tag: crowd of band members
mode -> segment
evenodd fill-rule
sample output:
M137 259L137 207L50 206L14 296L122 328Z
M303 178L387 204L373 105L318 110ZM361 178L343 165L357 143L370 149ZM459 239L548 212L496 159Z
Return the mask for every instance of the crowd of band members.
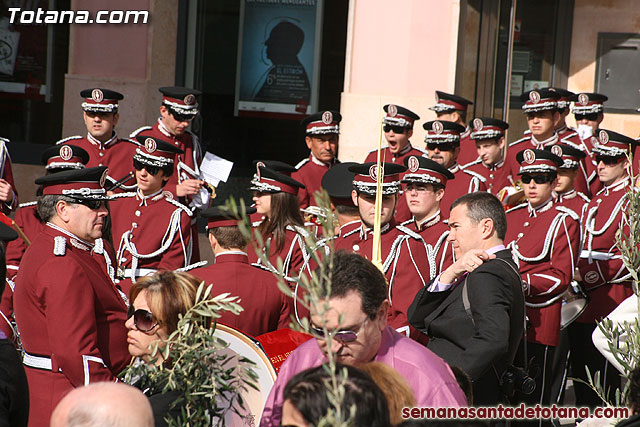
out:
M543 88L521 95L529 130L510 144L504 139L509 124L495 118L466 116L471 102L459 96L437 91L433 109L438 119L424 122L425 145L409 141L420 116L406 107L385 104L382 125L387 144L379 153L384 165L381 218L382 268L388 282L389 324L399 332L427 346L430 331L418 328L406 315L416 294L455 261L455 251L449 240L449 207L460 196L478 191L495 194L506 207L508 227L504 242L521 274L526 302L527 325L516 363L532 365L538 386L530 401L544 403L560 402L563 385L553 384L566 377L566 353L553 355L563 340L569 341L572 376L586 378L584 368L605 371L605 362L590 342L596 323L632 294L631 281L614 241L637 166L629 164L626 155L637 151L637 141L601 126L606 96L592 93L575 94L559 88ZM372 150L361 163L339 163L338 158L340 112L323 110L302 120L309 156L294 167L274 159L255 160L256 172L249 187L254 196L253 226L269 250L265 261L240 236L224 231L235 224L213 207L199 169L203 156L197 137L188 130L190 120L198 114L197 90L177 87L160 88L163 98L158 121L121 139L116 133L118 103L124 96L109 89L92 88L81 92L82 108L88 135L65 138L42 154L48 175L39 180L39 194L57 194L74 179L69 171L89 170L105 173L109 210L97 208L105 223L102 236L91 243L70 237L70 246L87 248L90 256L101 268L90 273L102 278L109 300L125 308L115 318L124 325L128 289L136 279L159 269L187 269L201 279L214 282L214 290L241 295L246 311L237 318L223 320L253 337L286 326L291 315L299 320L309 313L298 303L279 294L276 284L278 258L282 259L284 280L301 295L296 278L314 269L309 250L327 250L328 242L320 240L315 248L306 248L305 237L318 231L308 218L321 213L314 195L320 189L328 191L339 226L333 247L372 259L378 151ZM34 404L43 416L54 407L43 401L39 356L57 354L46 342L64 343L70 360L49 357L49 376L58 365L68 378L58 391L95 380L114 378L129 356L115 350L127 344L81 339L101 335L95 322L71 332L59 326L43 333L40 326L57 315L63 320L78 309L67 295L38 294L20 298L16 290L25 282L38 283L31 266L50 260L48 275L72 278L74 271L57 245L60 231L43 221L36 201L18 204L9 156L3 139L0 190L3 212L11 214L26 236L7 244L7 286L2 296L0 330L34 358L25 362ZM573 281L590 296L590 303L578 319L561 332L560 319L562 300ZM217 261L208 267L200 263L195 221L198 215L208 218L210 243ZM600 403L587 387L575 383L577 406ZM49 254L25 251L46 233L53 245ZM607 370L607 387L619 386L619 376ZM569 129L564 119L573 113L579 128ZM113 351L114 360L106 363L105 355ZM91 310L81 316L102 316Z

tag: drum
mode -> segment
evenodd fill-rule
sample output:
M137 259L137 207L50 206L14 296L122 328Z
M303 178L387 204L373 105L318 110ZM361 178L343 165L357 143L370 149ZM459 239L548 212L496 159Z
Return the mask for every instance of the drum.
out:
M563 301L561 311L561 320L560 329L563 330L579 317L584 311L590 299L578 282L573 282L563 296Z
M228 343L229 347L220 353L246 358L254 362L253 369L258 377L257 390L250 387L240 393L244 403L244 409L236 403L233 410L228 410L225 419L225 426L259 425L263 408L276 378L276 373L268 357L258 341L239 331L223 324L217 324L214 336ZM226 367L230 368L237 365L237 358L233 358Z

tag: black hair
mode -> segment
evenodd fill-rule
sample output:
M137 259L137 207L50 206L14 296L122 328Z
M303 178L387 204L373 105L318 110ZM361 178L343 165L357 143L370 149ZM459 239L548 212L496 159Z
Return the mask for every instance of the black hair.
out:
M341 402L342 414L349 414L351 408L355 406L355 414L351 425L355 427L390 427L390 417L386 399L383 393L369 375L352 366L336 364L336 373L339 383L344 382L344 398ZM300 372L289 380L284 390L284 401L288 400L300 413L308 424L316 425L326 414L331 405L326 388L330 378L327 366L320 366Z
M359 211L357 206L353 205L349 206L350 205L336 204L335 208L338 214L345 215L349 215L359 217Z
M340 250L335 253L333 260L333 268L331 272L331 290L329 298L344 297L349 293L353 291L357 292L361 297L362 301L362 310L372 321L376 318L378 311L383 302L387 297L387 287L385 277L379 269L368 260L357 254L347 252ZM326 287L322 285L322 289L326 291Z
M497 197L490 193L486 192L476 192L466 194L458 198L452 203L450 211L460 205L467 205L467 215L475 225L483 219L488 218L493 221L496 232L499 239L504 240L507 229L507 221L505 212L502 204Z

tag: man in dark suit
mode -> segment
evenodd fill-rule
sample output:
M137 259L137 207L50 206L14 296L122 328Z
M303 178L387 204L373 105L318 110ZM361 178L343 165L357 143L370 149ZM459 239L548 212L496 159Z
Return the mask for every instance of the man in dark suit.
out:
M503 243L507 225L504 210L499 200L490 193L478 192L462 196L453 203L449 220L450 230L448 240L453 246L457 260L419 292L409 310L408 315L411 324L429 336L428 348L452 365L461 368L470 376L473 383L474 404L479 405L497 404L501 401L500 378L512 363L523 333L524 317L524 299L519 273Z

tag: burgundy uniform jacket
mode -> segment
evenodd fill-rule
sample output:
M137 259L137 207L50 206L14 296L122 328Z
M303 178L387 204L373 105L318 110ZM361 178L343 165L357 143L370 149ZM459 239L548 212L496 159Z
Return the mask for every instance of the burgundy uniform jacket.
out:
M505 166L505 162L502 161L495 165L487 166L481 160L477 160L462 167L466 172L473 172L482 176L485 180L485 186L487 187L487 191L495 195L497 195L499 191L506 187L512 187L517 179L517 175L515 181L511 174L511 170Z
M417 293L429 282L431 277L435 277L435 265L431 263L425 246L420 235L402 226L397 226L394 221L381 227L381 248L383 271L389 284L388 296L390 304L388 319L388 324L398 331L418 341L426 344L426 336L409 324L407 317L407 311ZM334 249L357 253L368 259L372 259L373 247L373 235L372 230L362 226L346 234L344 238L338 239Z
M311 153L308 158L303 160L296 165L296 171L291 174L292 178L304 184L305 188L300 188L298 191L298 196L300 203L300 208L303 209L309 206L318 206L314 196L317 191L322 191L321 181L324 174L328 171L330 166L318 160Z
M440 203L440 211L443 219L448 219L451 205L455 200L465 194L480 191L487 191L486 181L484 177L480 174L462 167L457 163L452 167L448 169L454 174L454 179L447 181L444 195Z
M19 266L25 251L28 247L25 241L21 237L8 243L6 248L7 282L0 303L0 329L4 332L6 336L15 341L14 332L10 325L13 319L13 295L16 277L19 271ZM32 243L45 226L37 215L37 202L28 202L19 205L14 220L23 231ZM97 239L91 254L99 263L105 273L114 279L114 270L113 265L115 258L115 254L110 244L106 241L102 239Z
M134 279L158 269L167 269L172 270L190 265L192 246L192 239L190 222L192 214L191 210L174 199L171 193L161 190L154 195L143 197L136 192L118 194L116 199L110 202L113 243L118 248L116 254L118 270L117 276L121 278Z
M468 126L465 131L460 135L460 151L457 158L457 162L462 165L465 165L474 162L479 158L475 143L475 140L471 139L471 130Z
M240 304L244 310L238 315L223 311L218 321L228 325L254 337L283 328L288 328L291 314L291 299L287 297L278 289L276 277L272 273L249 264L247 254L243 252L227 252L216 255L215 264L190 270L189 273L209 284L213 284L213 296L225 293L240 297Z
M108 189L118 181L122 179L129 174L135 172L133 165L133 156L136 151L137 144L131 140L118 138L114 131L113 136L106 142L100 142L89 134L85 137L79 136L73 136L60 140L55 144L64 144L66 143L80 147L87 151L89 155L89 160L85 167L108 166L107 184L104 187ZM118 192L133 191L136 187L136 180L134 175L132 177L120 184L118 188L112 191Z
M148 136L155 137L173 144L178 148L184 151L184 154L177 155L176 166L164 189L176 196L176 186L184 180L189 179L199 179L200 167L203 154L197 136L188 131L181 135L172 135L162 123L160 118L158 121L151 126L145 126L138 129L130 135L131 139L137 136Z
M412 231L419 233L422 238L424 243L427 247L431 262L436 266L436 275L440 274L454 262L454 253L453 246L447 240L449 233L449 226L442 220L439 211L432 217L425 219L419 226L413 219L401 224Z
M26 251L21 264L22 269L17 278L14 299L16 320L26 354L24 361L29 384L30 400L29 426L48 426L51 412L66 393L73 388L101 381L113 381L130 360L126 340L127 332L125 325L127 307L121 295L91 253L92 249L90 244L48 223Z
M275 242L270 235L264 240L265 244L263 249L269 247L268 263L265 264L259 257L255 248L249 246L248 251L249 262L264 267L274 273L278 273L278 257L282 260L284 271L284 279L293 284L296 278L301 274L303 266L307 265L308 256L305 247L305 237L309 232L302 227L290 225L286 227L285 240L282 250L277 252ZM257 229L253 230L257 233Z
M616 233L622 226L622 212L628 204L627 193L630 187L629 178L625 178L622 182L604 188L595 195L586 209L583 221L584 235L584 242L578 265L583 281L583 285L590 298L590 303L577 321L585 323L595 323L608 314L625 299L632 294L631 277L621 258L621 253L616 244ZM630 229L625 226L622 231L628 235Z
M573 272L579 254L580 242L579 216L571 210L561 206L557 206L551 200L534 210L528 203L523 203L507 211L508 228L505 242L511 250L522 277L527 308L526 311L531 325L527 330L527 340L536 343L555 346L558 344L560 335L560 316L562 300L561 296L567 289L573 277Z

